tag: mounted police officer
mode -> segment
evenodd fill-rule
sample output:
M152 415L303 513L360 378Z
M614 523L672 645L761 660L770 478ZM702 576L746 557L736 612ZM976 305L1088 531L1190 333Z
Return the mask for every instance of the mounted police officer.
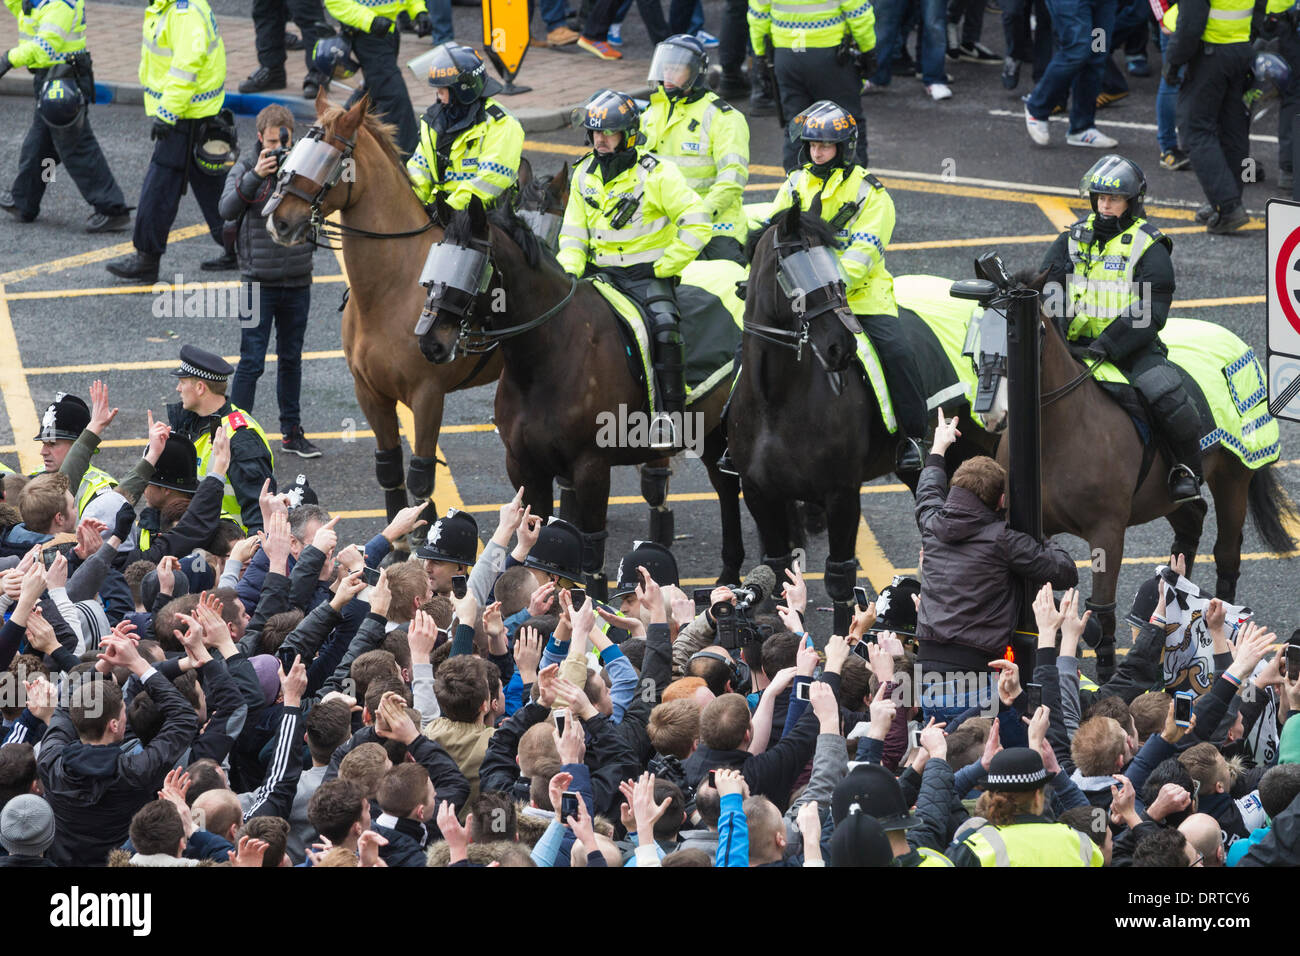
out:
M486 207L494 206L517 181L524 136L521 124L492 97L501 91L501 84L487 74L486 64L474 49L452 42L442 44L410 64L418 73L426 69L429 84L436 90L437 100L420 119L419 145L407 163L407 171L418 199L430 208L440 197L454 210L465 209L473 196L478 196Z
M433 28L424 0L381 0L374 2L359 0L325 0L325 9L338 20L364 75L365 85L348 100L347 107L353 106L364 90L369 96L371 110L386 122L397 125L396 142L402 153L408 157L417 147L418 130L411 100L397 61L400 40L395 21L403 11L411 16L417 36L429 36ZM317 65L318 72L330 77L332 71L322 70ZM328 38L317 44L329 44Z
M26 67L32 74L36 100L36 111L20 151L19 168L11 190L0 194L0 206L21 222L36 220L48 178L48 161L62 162L85 200L94 207L85 231L94 233L124 230L130 221L130 212L89 123L88 107L95 99L90 53L86 50L84 0L24 0L9 5L18 17L20 42L0 58L0 77L15 67Z
M145 12L139 77L144 87L146 116L152 117L153 152L142 186L133 235L134 254L106 263L107 271L121 278L151 283L158 280L160 259L187 185L192 188L213 239L223 250L223 256L205 263L206 268L228 268L223 237L224 221L217 210L226 170L234 160L233 116L223 111L226 62L224 43L207 0L154 0ZM195 147L220 134L230 148L230 163L207 169L199 165Z
M791 122L791 140L799 144L798 158L801 165L791 173L778 192L772 208L772 218L796 202L828 222L836 237L834 251L846 281L848 303L878 353L902 435L895 455L898 472L919 472L924 462L919 443L927 433L927 407L919 389L920 376L899 325L892 277L883 261L895 222L894 203L882 184L857 161L858 126L851 112L825 99L811 106Z
M178 379L176 388L182 402L167 405L169 422L174 432L194 442L199 469L205 472L213 452L213 431L223 425L230 429L230 463L225 482L221 516L235 521L251 533L261 529L260 493L265 479L272 478L273 456L269 442L261 426L248 413L232 405L225 395L228 378L235 370L220 356L187 344L180 350L180 365L170 373Z
M43 412L40 430L34 439L42 444L41 453L44 467L31 471L30 475L59 471L72 446L91 421L91 411L84 401L77 396L59 392ZM73 494L79 516L93 500L119 483L112 475L90 464Z
M771 61L785 117L794 117L817 101L830 100L851 115L860 134L854 145L854 159L864 167L868 161L865 121L861 106L861 81L875 72L875 14L870 0L750 0L747 15L752 46L759 60L766 56L770 45L773 49ZM782 162L787 171L798 165L798 144L786 143Z
M560 236L558 259L564 270L578 277L598 272L644 306L650 318L660 410L650 424L650 447L661 450L681 446L676 422L685 408L684 350L674 289L683 268L698 255L712 237L712 216L675 165L659 161L643 146L638 109L629 94L604 89L593 96L583 109L583 125L594 151L577 160Z
M1199 500L1201 419L1182 383L1180 372L1167 360L1167 350L1158 336L1166 321L1175 288L1170 239L1144 220L1145 177L1134 162L1114 154L1100 159L1081 179L1080 193L1090 198L1093 212L1060 235L1042 261L1052 288L1063 289L1065 335L1069 340L1086 346L1089 361L1109 360L1124 371L1152 412L1153 423L1165 434L1177 462L1167 478L1174 503Z
M640 120L647 148L661 159L673 162L702 200L712 217L713 236L697 258L702 260L729 259L745 265L743 246L748 224L743 207L744 188L748 180L749 132L746 118L703 84L709 62L703 45L694 35L680 34L670 37L656 47L648 76L652 89L650 103Z

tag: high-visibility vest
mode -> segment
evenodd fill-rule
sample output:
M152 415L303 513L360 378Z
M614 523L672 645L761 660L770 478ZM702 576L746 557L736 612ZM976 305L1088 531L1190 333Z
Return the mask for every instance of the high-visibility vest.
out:
M653 264L655 275L662 278L678 275L696 256L712 236L712 217L675 165L665 163L638 147L637 161L605 183L593 153L578 160L560 234L558 261L568 273L581 276L589 262L598 268ZM624 202L635 203L635 211L620 225L614 225Z
M986 823L963 840L963 844L978 858L982 867L1101 867L1104 862L1103 854L1089 836L1065 824L1055 823L1026 823L997 827Z
M884 254L895 224L895 211L892 199L882 184L863 167L857 164L833 169L824 180L813 173L811 163L791 172L772 205L771 220L798 199L804 210L811 209L814 199L820 196L822 218L833 225L847 204L856 204L856 210L837 228L835 248L840 266L846 277L848 305L858 315L898 315L892 276L885 265Z
M421 203L428 204L441 194L452 209L465 209L476 194L489 207L496 203L504 192L516 182L525 134L518 120L490 98L484 102L485 120L453 135L453 141L445 168L438 170L438 133L423 116L420 121L420 134L417 148L407 163L407 174Z
M375 17L382 16L395 21L400 13L405 12L412 17L425 10L425 3L421 0L325 0L324 5L329 14L346 27L350 27L363 33L368 33ZM394 23L389 35L396 34L397 28Z
M270 443L260 424L249 414L232 405L229 413L222 417L222 425L229 428L232 434L239 429L248 428L258 435L270 455L273 466L274 458ZM230 519L247 531L242 522L242 509L227 475L225 479L225 488L222 501L222 517ZM206 429L193 440L198 457L198 472L200 476L205 475L212 452L211 431Z
M918 867L944 867L953 868L954 865L950 859L942 853L932 849L923 847L918 847L917 851L923 859L918 865Z
M224 100L223 88L226 77L226 59L224 45L214 16L206 0L154 0L146 10L143 25L143 41L138 77L144 88L146 113L173 124L182 119L212 116L221 110Z
M1206 25L1201 37L1205 42L1216 44L1243 43L1250 41L1254 0L1212 0ZM1177 29L1178 6L1176 4L1168 9L1162 19L1163 27L1171 33ZM1290 8L1292 4L1283 0L1270 0L1266 12L1279 12Z
M747 20L753 49L761 55L766 53L769 33L774 47L798 51L811 48L837 47L848 33L861 51L866 52L875 48L875 14L870 0L748 0Z
M85 32L84 0L39 0L30 7L31 13L24 13L21 3L10 3L10 9L18 18L19 43L7 53L9 61L14 67L25 67L32 70L50 67L57 63L66 62L69 56L86 49Z
M743 246L747 236L747 221L743 206L743 190L748 180L749 130L745 116L710 91L694 98L670 98L660 87L650 96L650 104L641 117L641 128L648 149L661 159L675 164L711 214L713 234L736 238Z
M1169 243L1167 238L1143 219L1135 219L1131 225L1100 247L1096 242L1082 243L1077 235L1081 232L1090 233L1097 217L1093 214L1070 229L1067 245L1073 271L1067 280L1068 292L1073 309L1073 318L1067 330L1067 338L1073 340L1081 337L1096 338L1122 313L1140 300L1140 293L1133 280L1138 261L1151 245L1161 241Z

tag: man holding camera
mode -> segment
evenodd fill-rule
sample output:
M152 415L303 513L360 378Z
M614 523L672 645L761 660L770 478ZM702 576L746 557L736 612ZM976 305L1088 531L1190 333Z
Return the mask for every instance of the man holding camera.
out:
M121 231L130 221L130 211L89 124L88 107L94 99L93 76L85 39L84 0L24 0L8 3L18 19L20 42L0 58L0 77L15 67L25 67L32 73L36 102L35 114L22 145L18 171L11 190L0 193L0 207L22 223L36 220L47 182L52 181L50 160L64 164L84 199L94 207L85 230L91 233Z
M240 359L231 382L230 399L235 406L253 411L257 381L263 373L271 331L275 327L277 362L276 382L283 450L307 458L319 457L322 452L307 439L300 421L301 357L310 304L314 246L307 244L284 247L272 241L261 211L275 185L276 175L293 141L294 121L291 112L279 103L265 107L256 118L258 137L255 154L241 157L228 173L217 209L235 236L235 248L243 285L240 311L252 313L241 317Z

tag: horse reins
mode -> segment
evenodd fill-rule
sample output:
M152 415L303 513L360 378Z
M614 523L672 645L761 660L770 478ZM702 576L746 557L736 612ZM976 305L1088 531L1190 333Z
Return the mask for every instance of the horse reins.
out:
M468 327L466 319L462 319L459 340L462 348L471 354L487 353L494 349L502 342L527 333L543 325L566 307L572 300L576 292L578 281L576 277L569 275L569 289L563 298L555 305L537 317L522 324L501 330L483 329L473 330ZM474 344L469 344L472 339Z
M1090 366L1085 367L1084 371L1067 384L1041 396L1041 407L1045 407L1066 396L1091 377L1096 368L1107 360L1104 358L1100 358Z

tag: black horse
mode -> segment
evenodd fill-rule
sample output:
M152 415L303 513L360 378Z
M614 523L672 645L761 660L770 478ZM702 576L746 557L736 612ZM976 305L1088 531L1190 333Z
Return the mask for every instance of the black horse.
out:
M435 365L453 361L459 352L499 349L505 363L495 400L495 421L506 448L508 473L514 487L525 487L525 500L534 514L549 516L552 506L552 483L559 475L573 478L574 521L588 542L583 570L594 593L602 597L606 582L603 571L610 468L615 465L639 465L664 457L637 438L611 442L602 437L619 412L646 415L646 387L629 368L627 348L610 306L592 284L567 275L525 222L506 206L486 214L476 198L465 211L444 211L447 226L441 265L423 280L431 284L417 334L422 353ZM699 425L687 430L703 437L701 455L722 508L722 582L738 582L743 553L737 480L715 468L724 446L719 425L729 382L725 380L687 407Z
M829 553L825 567L825 589L835 605L835 633L846 633L856 577L855 547L860 513L860 485L894 470L894 441L886 430L874 392L855 368L857 320L853 317L833 257L834 236L826 222L795 205L779 214L765 231L751 235L742 364L732 398L727 424L732 459L741 474L745 501L757 524L764 551L763 561L780 574L791 562L792 531L787 504L792 501L821 502L826 509ZM967 404L949 406L962 417L964 436L947 452L949 465L992 448L985 435L969 424ZM917 475L904 479L914 491Z

